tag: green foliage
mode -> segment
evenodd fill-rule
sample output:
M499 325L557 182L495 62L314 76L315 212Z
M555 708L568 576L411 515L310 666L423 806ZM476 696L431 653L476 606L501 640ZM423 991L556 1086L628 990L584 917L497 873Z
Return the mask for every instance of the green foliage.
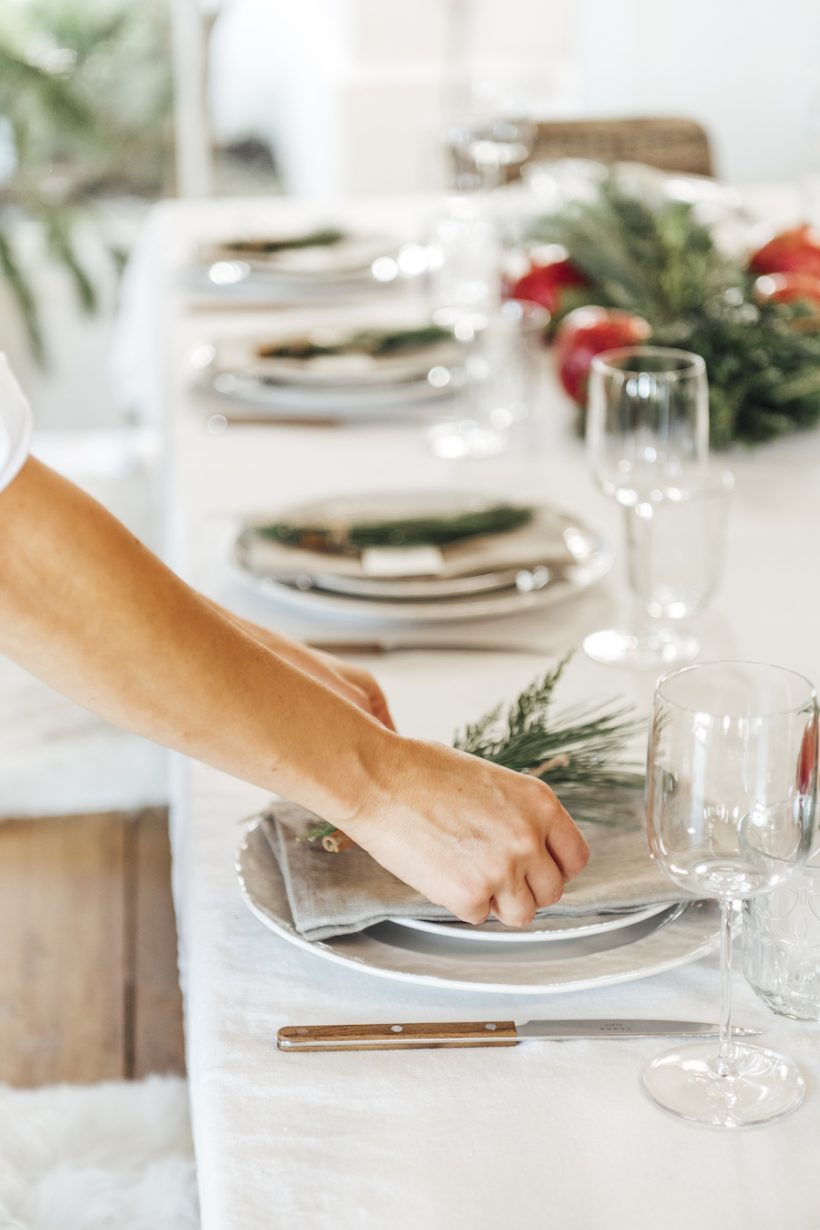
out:
M627 706L591 703L577 705L556 715L552 710L555 690L569 661L570 654L542 678L536 679L508 706L499 705L455 735L455 748L515 771L536 776L550 785L576 820L605 824L629 824L635 822L635 792L643 787L643 774L626 762L630 742L645 731L645 722L635 718ZM333 824L322 823L305 835L305 841L317 841L335 831Z
M612 176L603 182L597 199L569 206L562 213L542 220L535 229L535 237L562 244L590 283L587 288L575 288L562 300L561 315L582 304L591 303L632 311L646 318L653 327L652 343L679 347L701 354L706 361L710 385L711 442L714 448L725 448L735 441L759 443L797 428L814 426L820 419L820 331L806 327L806 307L754 303L751 292L753 277L741 264L719 251L709 230L698 222L691 205L675 202L649 203L628 192Z
M635 719L628 707L594 703L580 704L555 715L552 710L554 693L570 658L565 658L543 678L534 680L507 708L497 707L476 723L456 734L454 747L518 772L530 773L551 785L575 819L607 824L634 821L634 791L643 786L643 775L623 763L630 741L644 730L644 722Z
M279 523L253 526L254 533L287 545L328 553L357 554L363 550L376 547L444 546L484 535L508 532L530 522L533 515L532 508L508 504L497 504L481 510L451 516L407 518L331 527Z
M167 16L163 0L142 0L138 6L122 0L30 0L26 3L0 7L0 158L6 152L5 165L0 165L0 274L6 279L22 315L32 350L42 361L45 349L34 293L22 259L14 250L15 232L22 219L40 222L49 252L60 261L71 278L82 310L93 311L98 300L75 239L77 221L89 218L91 201L104 195L155 195L167 180L171 148L171 82L167 38Z

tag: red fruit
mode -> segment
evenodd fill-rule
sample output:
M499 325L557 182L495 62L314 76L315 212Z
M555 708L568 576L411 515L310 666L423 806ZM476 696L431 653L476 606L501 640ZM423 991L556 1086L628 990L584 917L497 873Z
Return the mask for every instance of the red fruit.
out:
M643 343L651 336L651 327L645 319L633 313L596 306L584 306L574 310L565 317L557 332L554 345L554 354L561 382L568 394L578 403L585 402L589 371L593 358L606 350Z
M801 741L798 763L798 789L801 794L806 794L811 792L817 765L818 749L818 730L816 717L812 717L806 725Z
M777 234L767 243L751 256L749 266L752 271L762 274L793 271L811 274L820 277L820 231L806 224Z
M820 275L803 272L787 272L762 275L756 279L752 290L760 303L787 303L801 301L820 307Z
M586 285L585 278L569 259L559 259L543 265L533 264L528 271L511 286L508 296L513 299L528 301L539 305L554 313L559 305L562 288Z

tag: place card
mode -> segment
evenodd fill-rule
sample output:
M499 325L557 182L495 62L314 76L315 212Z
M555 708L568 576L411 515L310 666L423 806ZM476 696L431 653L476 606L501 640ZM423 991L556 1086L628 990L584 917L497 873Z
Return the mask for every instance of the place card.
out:
M434 576L444 572L445 562L442 551L434 546L413 546L409 547L376 547L363 549L360 557L362 568L365 574L370 577L389 578L420 576Z

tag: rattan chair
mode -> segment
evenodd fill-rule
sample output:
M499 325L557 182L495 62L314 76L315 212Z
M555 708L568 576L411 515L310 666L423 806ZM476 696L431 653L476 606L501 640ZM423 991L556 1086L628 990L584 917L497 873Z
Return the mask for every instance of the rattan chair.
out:
M698 123L689 119L665 118L621 118L539 122L533 152L527 161L567 158L585 158L607 163L626 161L643 163L665 171L713 175L713 164L708 135ZM452 164L456 178L471 174L472 168L463 155L453 151ZM521 165L506 169L505 178L508 182L521 176Z
M622 161L640 162L665 171L713 175L713 161L708 137L701 125L690 119L665 117L538 122L536 139L532 160L570 157L587 158L607 163Z

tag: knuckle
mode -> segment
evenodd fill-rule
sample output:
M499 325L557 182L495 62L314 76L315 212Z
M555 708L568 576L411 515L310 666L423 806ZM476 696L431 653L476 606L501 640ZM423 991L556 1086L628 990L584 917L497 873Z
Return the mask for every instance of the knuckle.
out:
M535 915L535 904L533 900L530 905L521 902L505 906L499 913L499 919L507 925L515 927L522 927L528 925L533 919Z
M540 907L552 905L559 901L563 893L563 881L561 875L556 871L555 876L538 889L537 902Z
M451 907L458 918L465 922L475 925L485 921L489 912L488 899L479 900L478 898L467 897L455 903Z

